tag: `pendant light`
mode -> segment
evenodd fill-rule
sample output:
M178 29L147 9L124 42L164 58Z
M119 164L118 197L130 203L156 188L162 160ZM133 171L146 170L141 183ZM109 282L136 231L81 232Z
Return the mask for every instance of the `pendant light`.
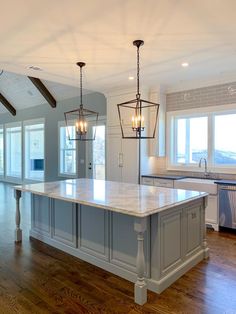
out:
M77 64L80 68L80 104L79 108L74 110L70 111L64 113L67 131L68 138L69 140L90 141L95 140L97 123L99 114L97 112L86 109L83 105L82 92L82 69L86 64L83 62L78 62ZM88 127L91 125L93 127Z
M137 91L135 99L124 102L117 105L122 136L122 138L133 139L148 139L155 138L155 137L159 107L160 104L141 99L140 88L140 55L139 50L142 45L144 45L144 40L133 40L133 45L137 47ZM149 119L151 114L155 119Z

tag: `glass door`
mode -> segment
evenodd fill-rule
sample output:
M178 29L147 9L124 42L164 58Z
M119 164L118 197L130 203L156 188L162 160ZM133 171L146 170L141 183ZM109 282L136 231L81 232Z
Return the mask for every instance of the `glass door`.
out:
M101 180L105 180L106 174L106 169L105 171L106 165L105 166L106 154L106 128L105 123L101 123L99 120L99 123L96 128L96 137L94 141L89 141L87 147L87 154L86 158L87 164L87 169L86 174L87 178L91 178ZM95 132L95 126L92 126L92 132Z

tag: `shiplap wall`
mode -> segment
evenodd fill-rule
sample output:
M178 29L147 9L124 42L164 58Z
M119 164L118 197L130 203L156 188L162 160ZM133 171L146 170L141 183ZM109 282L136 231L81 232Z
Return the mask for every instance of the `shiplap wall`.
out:
M236 104L236 82L230 82L232 83L222 84L211 86L176 92L166 94L166 108L167 112L171 111L182 110L213 106L231 104ZM166 163L166 157L161 158L153 157L152 160L152 168L155 169L153 173L160 173L167 174ZM231 179L236 180L236 174L230 174L214 173L216 178ZM186 174L186 173L179 171L168 171L168 173L179 175ZM189 172L188 175L196 176L200 176L202 174L191 172L193 173Z
M178 92L170 93L166 95L166 103L167 111L172 111L203 107L230 104L236 103L236 81L231 83L223 84L219 85L211 86L189 90L186 90Z

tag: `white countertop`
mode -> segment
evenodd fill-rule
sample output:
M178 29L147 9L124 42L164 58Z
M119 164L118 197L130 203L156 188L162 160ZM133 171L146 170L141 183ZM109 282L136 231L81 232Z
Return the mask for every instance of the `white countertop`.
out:
M112 211L139 217L145 217L150 215L178 205L186 203L191 200L197 199L209 195L203 192L191 191L150 186L99 180L87 179L70 179L68 180L44 183L40 183L17 186L13 187L17 190L28 192L39 195L43 195L48 197L102 208Z

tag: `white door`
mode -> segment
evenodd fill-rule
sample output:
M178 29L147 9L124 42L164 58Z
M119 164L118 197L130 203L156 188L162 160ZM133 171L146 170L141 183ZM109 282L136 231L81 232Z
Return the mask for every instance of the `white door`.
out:
M86 156L86 177L101 180L105 180L106 176L106 163L105 165L106 157L106 127L105 122L103 122L99 121L97 126L96 129L96 136L94 141L88 141L87 143ZM91 126L91 129L94 134L95 131L95 126Z

